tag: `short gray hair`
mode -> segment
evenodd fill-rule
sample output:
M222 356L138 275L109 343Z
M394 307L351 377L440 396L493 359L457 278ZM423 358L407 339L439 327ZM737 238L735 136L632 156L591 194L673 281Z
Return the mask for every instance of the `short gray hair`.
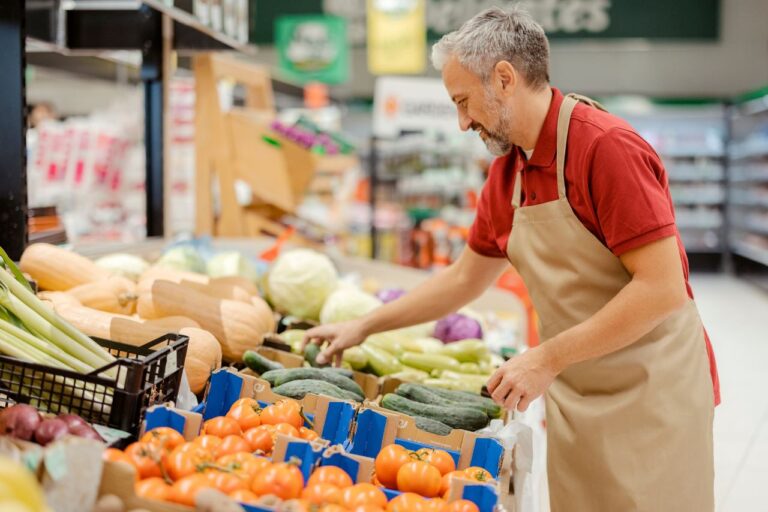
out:
M529 86L536 88L542 87L549 83L549 44L543 28L523 8L515 7L506 10L496 7L485 10L464 23L459 29L443 36L432 48L432 62L436 69L441 70L449 57L456 56L462 65L478 75L485 81L489 78L494 67L500 61L505 60L509 62L522 74Z

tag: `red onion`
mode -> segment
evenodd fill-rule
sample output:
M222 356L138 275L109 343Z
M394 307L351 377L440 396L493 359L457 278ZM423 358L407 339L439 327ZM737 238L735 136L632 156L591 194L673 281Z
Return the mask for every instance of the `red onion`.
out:
M96 430L89 425L85 425L81 426L74 429L70 429L70 433L79 437L87 439L92 439L100 442L104 442L104 439L100 436Z
M35 440L40 444L44 446L70 433L66 422L60 419L55 418L43 420L36 430L35 433Z
M0 434L10 435L16 438L27 441L31 440L42 421L39 413L34 407L24 404L17 404L0 411Z
M66 423L70 432L70 433L74 434L74 430L78 429L84 426L90 428L89 424L85 420L79 416L74 414L59 414L58 418Z

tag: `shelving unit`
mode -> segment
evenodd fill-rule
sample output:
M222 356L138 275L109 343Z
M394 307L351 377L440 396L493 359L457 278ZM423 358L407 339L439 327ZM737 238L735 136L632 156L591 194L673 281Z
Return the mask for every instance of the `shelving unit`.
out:
M734 256L734 270L768 289L768 88L747 95L735 103L731 110L731 126L732 140L729 151L728 211L732 220L729 232L729 244Z
M190 13L157 0L6 0L0 3L0 46L3 50L0 62L4 71L1 80L0 112L4 120L0 132L0 220L5 228L0 234L0 246L5 247L13 258L18 258L27 243L27 204L25 156L25 109L24 74L27 50L38 54L58 54L80 58L98 57L108 62L125 64L126 51L140 55L139 61L129 59L140 64L138 74L144 89L146 173L146 216L147 236L162 236L164 231L164 148L165 130L164 115L168 74L172 67L173 51L183 55L200 51L235 51L252 55L256 49L206 25Z

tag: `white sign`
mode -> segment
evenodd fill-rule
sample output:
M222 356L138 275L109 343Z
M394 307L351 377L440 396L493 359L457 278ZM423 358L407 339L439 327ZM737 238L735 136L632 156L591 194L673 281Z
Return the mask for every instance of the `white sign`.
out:
M431 78L383 76L377 79L374 94L373 134L380 137L391 137L399 135L401 131L429 131L449 134L460 132L457 111L445 88L441 79Z

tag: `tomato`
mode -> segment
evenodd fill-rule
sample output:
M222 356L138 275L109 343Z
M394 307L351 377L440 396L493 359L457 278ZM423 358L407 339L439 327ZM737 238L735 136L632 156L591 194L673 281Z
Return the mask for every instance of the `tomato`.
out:
M194 440L192 443L202 448L211 454L212 458L216 458L220 455L219 452L221 446L223 442L223 439L217 436L211 435L201 435Z
M479 512L479 508L472 501L462 499L449 503L445 509L445 512Z
M423 512L445 512L445 508L447 504L445 500L441 498L431 498L433 499L428 499L423 502L422 507Z
M223 416L221 417L217 417L209 420L204 423L203 432L204 434L217 436L222 438L231 435L242 435L242 430L236 420Z
M275 426L275 434L281 434L296 438L299 438L300 436L298 429L288 423L280 423Z
M316 512L314 506L306 500L302 499L295 499L283 502L282 502L279 509L282 512Z
M194 507L197 494L202 490L208 488L213 488L209 478L204 474L198 473L186 476L177 481L172 485L170 493L169 500L177 503Z
M250 444L240 436L231 435L225 437L222 441L221 445L218 448L217 456L220 457L226 455L242 452L251 452Z
M180 433L173 429L168 427L158 427L147 432L142 436L141 441L147 443L159 446L161 448L169 452L186 441Z
M252 505L256 505L259 499L259 497L251 491L246 489L238 489L228 494L230 498L239 503L247 504Z
M277 463L262 471L256 474L253 481L251 489L253 492L260 496L271 494L276 496L284 500L294 499L299 497L304 486L304 481L302 473L296 466L286 463Z
M376 476L379 482L388 488L395 489L397 484L397 474L400 468L405 464L413 460L410 452L400 445L392 444L382 449L377 456L375 460L375 468Z
M337 486L327 483L316 483L314 484L310 484L302 491L301 498L306 500L315 505L338 504L341 498L341 490Z
M243 436L246 442L249 444L251 451L266 454L270 454L274 447L274 427L270 425L264 425L248 430Z
M190 443L176 447L166 458L166 468L169 476L175 481L205 469L205 464L214 461L211 453L200 446L193 443Z
M347 509L336 504L329 504L324 506L319 509L319 512L348 512L348 510Z
M423 504L425 500L423 497L413 493L403 493L390 501L386 507L386 512L423 512Z
M470 467L464 470L467 479L483 482L492 482L494 479L488 471L483 468L479 467Z
M163 478L157 477L152 477L135 483L134 489L137 496L147 499L165 501L169 499L171 494L171 486L168 485Z
M261 408L256 400L249 398L244 398L235 402L226 415L226 417L233 419L238 423L242 431L244 431L261 425Z
M301 426L298 431L301 438L310 442L317 440L320 437L318 433L306 427Z
M370 483L360 483L342 490L340 505L350 509L366 505L383 508L387 506L387 497L381 489Z
M137 471L139 479L143 479L153 477L162 477L162 470L161 466L164 453L159 447L147 443L137 442L130 445L125 449L125 453Z
M266 458L255 456L249 453L242 452L223 456L216 460L217 465L238 475L247 479L251 479L255 474L271 465L271 462Z
M372 505L362 505L351 509L351 512L384 512L384 508Z
M322 466L315 470L310 477L306 486L310 486L322 483L332 485L341 488L351 487L353 484L351 477L341 468L333 466Z
M422 448L417 453L420 459L421 460L435 466L440 471L441 476L456 470L456 465L452 456L447 451L436 449Z
M131 458L124 452L118 449L112 448L107 448L103 453L101 458L105 461L116 462L120 462L129 465L133 467L134 466ZM139 476L137 471L136 476L137 481Z
M281 400L269 406L262 411L261 416L261 420L262 424L273 425L277 425L281 423L287 423L298 429L304 425L304 420L302 416L300 403L290 400Z
M246 489L247 486L245 481L236 474L220 471L211 471L206 473L206 475L213 487L222 492L228 494L239 489Z
M441 481L440 495L443 496L450 490L451 481L455 478L462 478L466 479L468 477L464 471L452 471L442 476Z
M398 490L405 492L412 492L429 498L437 496L440 490L441 484L441 476L439 470L428 463L421 461L414 461L403 465L399 470L397 474L397 480Z

